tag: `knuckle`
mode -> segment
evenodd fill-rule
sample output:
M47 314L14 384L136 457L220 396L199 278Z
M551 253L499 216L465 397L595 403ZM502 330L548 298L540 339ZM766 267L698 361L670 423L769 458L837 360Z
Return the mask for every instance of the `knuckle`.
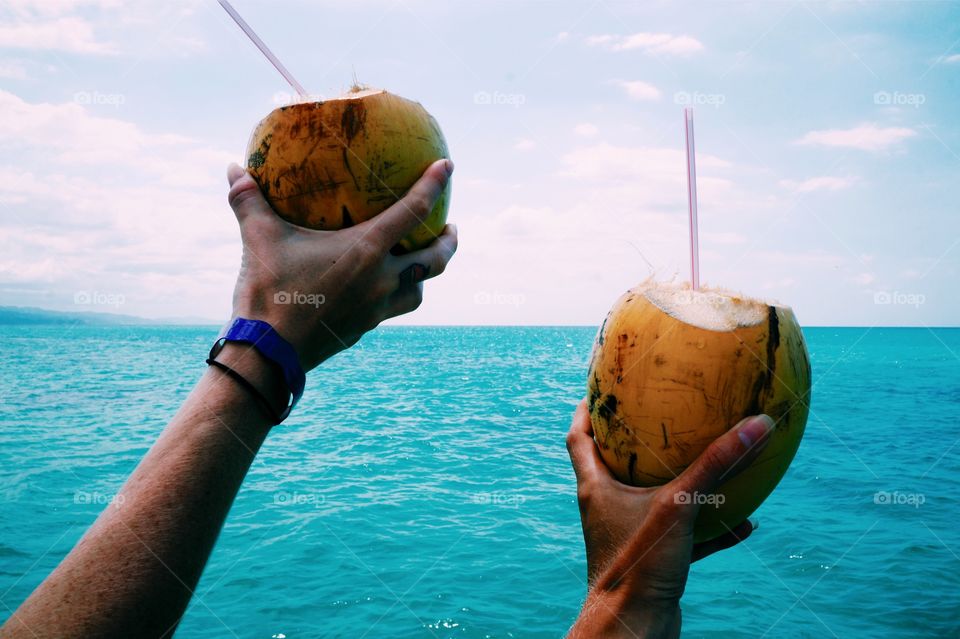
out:
M712 474L725 472L729 466L728 458L730 457L727 450L718 442L708 447L704 454L705 468Z
M381 261L383 256L383 251L380 243L374 233L366 233L357 240L354 246L355 256L359 263L363 267L369 267L373 266Z
M711 445L702 455L698 465L697 479L699 484L706 486L721 477L728 469L729 465L726 461L726 456L721 448L715 445Z
M408 212L420 219L426 216L432 206L432 200L427 194L419 191L410 194L403 202Z
M447 266L448 260L443 254L435 256L430 265L430 275L440 275L445 271Z
M587 478L583 478L577 482L577 498L578 502L581 506L585 507L595 501L598 489L596 482L594 480Z
M572 452L576 445L578 441L578 433L571 429L566 436L566 447L568 452Z
M652 508L655 512L664 513L674 512L678 508L677 490L666 486L664 489L658 491L654 496L652 500Z
M423 299L423 294L419 290L411 294L410 302L408 306L410 311L416 310L422 305Z
M245 174L234 182L229 191L227 196L228 202L232 208L237 208L244 202L253 197L258 193L259 189L254 179L249 174Z

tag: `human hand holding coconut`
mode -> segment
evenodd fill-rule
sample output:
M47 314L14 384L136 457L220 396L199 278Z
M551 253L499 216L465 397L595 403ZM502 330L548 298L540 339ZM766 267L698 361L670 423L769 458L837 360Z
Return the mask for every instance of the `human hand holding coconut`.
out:
M597 333L589 365L586 400L578 408L567 442L576 475L590 589L584 609L571 632L572 637L612 636L679 637L681 616L679 605L691 563L744 540L755 528L747 519L780 482L799 447L809 410L811 370L803 335L792 309L720 288L699 287L696 179L692 110L684 109L690 225L691 285L645 281L619 297Z
M750 465L768 444L774 421L764 415L747 418L716 440L676 479L657 487L630 486L617 480L604 462L596 443L587 404L584 400L577 408L567 439L567 446L577 478L577 492L587 556L589 592L581 614L570 632L569 637L679 637L681 618L679 605L691 563L738 543L750 535L754 526L746 520L720 536L705 542L695 543L694 530L700 509L712 507L688 496L712 494L718 486Z
M233 297L233 323L209 351L208 366L192 392L117 495L117 507L107 507L77 545L0 628L2 637L169 637L174 632L193 593L242 480L271 428L285 419L303 391L304 373L350 345L385 319L411 311L422 302L422 281L441 273L457 247L456 229L446 224L452 166L440 128L419 104L379 91L353 91L347 97L275 110L254 130L246 170L235 164L228 169L229 200L240 226L244 254ZM220 3L265 53L269 51L226 0ZM272 54L267 54L277 69L292 79Z
M443 272L457 247L457 234L454 226L445 225L436 239L425 248L395 256L390 250L421 224L445 192L454 164L446 159L433 162L403 197L379 215L350 227L335 231L314 230L288 223L274 212L249 173L232 164L227 175L231 186L228 198L240 225L244 254L234 294L233 316L264 320L296 348L304 370L309 370L336 353L354 344L362 335L386 319L415 310L422 302L422 282Z
M276 410L294 394L287 378L277 374L279 364L244 339L221 338L208 358L209 368L117 496L123 508L107 507L85 536L0 629L2 637L168 637L174 631L192 595L241 482L270 429L279 422ZM457 247L456 229L444 223L452 163L440 152L426 159L417 155L415 170L406 165L401 139L413 129L394 130L392 156L362 161L359 146L351 167L364 182L324 181L330 201L288 208L283 218L268 202L253 176L237 164L229 167L230 202L240 226L244 254L233 298L233 318L268 324L286 343L280 354L297 359L305 371L352 344L383 320L415 309L422 299L422 281L441 273ZM361 189L385 183L375 203L348 220L343 203ZM290 154L272 154L260 167L259 179L291 158ZM323 229L311 228L300 215L325 217ZM405 165L401 180L394 172L385 179L375 171ZM316 168L324 163L301 146L308 157L299 163ZM284 187L302 195L310 193L310 183ZM387 125L392 116L386 112L373 128ZM276 151L284 146L275 134L270 141ZM319 102L310 113L326 113ZM355 132L354 141L362 139L363 127ZM379 154L384 147L365 147Z
M275 109L254 128L247 149L246 171L237 166L230 167L231 201L241 225L245 257L234 300L234 316L264 320L295 346L305 371L356 342L362 334L386 319L417 309L422 299L422 280L441 274L456 248L456 229L446 223L450 200L450 176L453 167L444 137L435 119L418 103L381 90L355 86L341 96L321 101L306 101ZM248 359L228 352L223 356L236 362ZM255 371L246 370L264 384L271 384Z

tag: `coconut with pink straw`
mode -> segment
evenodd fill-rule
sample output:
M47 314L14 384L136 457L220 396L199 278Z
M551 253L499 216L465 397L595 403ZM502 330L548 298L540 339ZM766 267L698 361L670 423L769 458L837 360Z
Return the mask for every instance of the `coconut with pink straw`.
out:
M601 456L619 480L637 486L657 486L669 482L691 464L711 442L749 415L768 414L776 425L765 448L749 466L709 495L676 495L677 499L700 505L695 531L695 542L712 539L734 529L756 510L781 480L799 447L809 411L811 372L805 340L791 308L772 302L749 298L724 288L701 286L693 110L687 107L684 112L689 240L690 282L657 282L649 279L626 292L615 303L597 333L589 365L587 391L592 427Z

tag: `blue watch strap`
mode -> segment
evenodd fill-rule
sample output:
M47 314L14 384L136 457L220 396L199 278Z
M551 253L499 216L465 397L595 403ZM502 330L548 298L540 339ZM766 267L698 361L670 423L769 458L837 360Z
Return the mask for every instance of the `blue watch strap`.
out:
M293 346L277 333L269 323L259 320L236 318L225 332L215 343L210 351L209 358L214 360L226 341L246 343L251 345L263 356L274 363L281 369L291 396L290 402L279 418L282 422L301 398L305 387L305 374L300 364L298 356Z

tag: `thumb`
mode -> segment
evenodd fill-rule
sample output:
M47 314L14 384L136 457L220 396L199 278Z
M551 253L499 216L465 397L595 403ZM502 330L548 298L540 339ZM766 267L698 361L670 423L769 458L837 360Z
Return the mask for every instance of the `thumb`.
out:
M264 197L257 183L247 171L234 162L228 166L227 175L230 188L228 195L228 201L242 227L247 218L267 215L275 217L275 213Z
M387 249L391 248L430 216L436 202L446 188L453 170L453 162L448 159L440 159L431 164L403 197L383 212L358 226L368 226L364 233L370 233Z
M691 498L696 494L711 494L723 483L742 471L754 461L768 442L775 425L772 419L765 414L746 418L711 443L697 459L676 478L664 487L674 496L674 504L684 504L683 508L694 520L699 510L698 499Z
M566 441L568 451L578 484L597 479L606 480L610 478L610 472L600 455L595 439L586 400L582 400L577 407Z

